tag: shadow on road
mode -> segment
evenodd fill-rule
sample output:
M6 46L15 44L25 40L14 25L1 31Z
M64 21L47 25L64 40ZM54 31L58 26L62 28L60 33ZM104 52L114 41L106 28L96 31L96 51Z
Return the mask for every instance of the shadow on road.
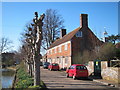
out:
M103 88L99 89L92 89L94 88L90 89L91 88L87 89L83 89L81 88L75 89L77 88L73 89L75 88L72 89L68 88L61 89L63 88L59 89L61 88L57 88L51 89L45 88L43 89L39 89L42 90L108 90L108 89L101 89ZM112 88L110 89L109 90L118 90L120 89L115 89Z

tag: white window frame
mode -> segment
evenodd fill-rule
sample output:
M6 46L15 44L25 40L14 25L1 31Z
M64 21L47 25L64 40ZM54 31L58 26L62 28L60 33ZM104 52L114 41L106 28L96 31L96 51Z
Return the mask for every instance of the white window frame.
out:
M59 52L61 52L61 46L59 46Z
M68 45L66 43L64 46L64 50L67 50L68 49Z
M54 48L55 53L57 53L57 48Z
M82 31L78 31L76 34L76 37L82 37Z
M68 57L65 57L65 64L69 63L68 62Z

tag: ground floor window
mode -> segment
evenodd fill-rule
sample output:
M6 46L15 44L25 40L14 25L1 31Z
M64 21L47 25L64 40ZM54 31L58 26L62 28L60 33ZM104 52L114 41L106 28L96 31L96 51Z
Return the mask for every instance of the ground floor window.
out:
M68 57L65 57L65 62L67 65L68 61Z

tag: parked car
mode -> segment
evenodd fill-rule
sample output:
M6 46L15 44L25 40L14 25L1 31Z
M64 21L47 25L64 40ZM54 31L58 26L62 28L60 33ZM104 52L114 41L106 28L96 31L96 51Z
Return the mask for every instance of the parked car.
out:
M40 66L43 66L43 64L40 60Z
M48 69L52 71L53 70L59 70L59 65L56 63L51 63L48 67Z
M74 64L70 66L69 69L66 70L66 75L67 77L71 77L75 80L77 78L83 77L88 78L88 71L85 65L79 64Z
M44 69L48 69L48 66L51 64L48 62L43 62L43 67Z

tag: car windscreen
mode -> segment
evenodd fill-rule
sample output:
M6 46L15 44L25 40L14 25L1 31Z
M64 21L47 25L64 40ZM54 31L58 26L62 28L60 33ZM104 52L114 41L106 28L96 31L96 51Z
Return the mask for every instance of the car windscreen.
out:
M58 66L58 64L51 64L54 66Z
M76 69L82 70L86 70L87 69L86 66L76 66Z

